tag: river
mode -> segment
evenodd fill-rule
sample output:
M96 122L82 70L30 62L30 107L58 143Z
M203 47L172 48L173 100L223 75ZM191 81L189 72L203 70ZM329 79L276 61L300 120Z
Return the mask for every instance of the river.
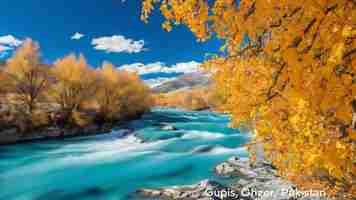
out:
M125 131L120 128L113 129L110 134L43 142L22 144L0 147L0 200L123 200L132 199L128 196L141 187L149 188L167 186L194 184L204 179L219 179L214 174L213 167L233 155L243 158L247 158L247 151L241 146L249 140L248 133L242 133L237 129L228 128L229 116L206 111L198 112L191 112L174 109L161 109L157 108L144 115L142 119L130 122L129 126L135 129L134 133L124 137L120 136ZM162 130L161 124L170 124L179 130Z

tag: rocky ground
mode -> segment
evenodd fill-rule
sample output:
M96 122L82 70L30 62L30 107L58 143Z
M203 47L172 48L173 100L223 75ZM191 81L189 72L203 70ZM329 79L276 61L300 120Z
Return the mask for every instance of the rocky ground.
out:
M241 160L237 157L231 157L231 158L215 167L215 172L218 176L234 178L238 180L232 184L224 185L218 182L211 180L205 180L193 186L180 186L168 188L150 189L140 189L133 195L138 198L144 197L152 199L173 200L220 200L224 199L229 200L331 200L323 196L325 193L318 191L303 191L299 190L289 182L277 176L276 169L270 164L265 162L261 162L253 166L248 162L250 161Z

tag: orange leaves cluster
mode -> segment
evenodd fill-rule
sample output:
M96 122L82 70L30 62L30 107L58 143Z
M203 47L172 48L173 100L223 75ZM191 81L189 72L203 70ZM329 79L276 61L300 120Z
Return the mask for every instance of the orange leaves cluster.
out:
M198 0L165 0L160 2L164 15L171 24L186 24L198 38L203 40L215 35L225 40L228 54L208 61L204 64L214 75L215 81L223 97L223 109L233 114L233 125L247 125L256 132L256 139L265 142L266 157L274 162L282 174L300 183L305 183L307 178L324 183L334 192L339 192L350 196L355 195L356 175L356 143L355 139L356 119L356 2L346 0L309 0L305 1L289 0L245 0L241 1L225 0L206 1ZM243 39L248 35L249 41Z
M207 24L209 15L209 7L207 2L203 0L191 0L187 1L177 0L172 0L170 1L162 1L160 5L160 9L166 20L163 24L163 28L170 32L173 24L184 24L189 27L192 31L198 38L200 40L206 40L209 36L208 28ZM141 19L146 22L149 16L153 9L155 4L161 2L157 0L143 0L142 6Z

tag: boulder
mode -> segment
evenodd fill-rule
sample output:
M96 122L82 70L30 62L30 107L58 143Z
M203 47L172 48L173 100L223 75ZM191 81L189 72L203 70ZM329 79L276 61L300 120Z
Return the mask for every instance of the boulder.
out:
M235 156L234 156L218 165L215 167L215 171L217 175L225 177L236 177L241 178L246 180L257 179L261 180L262 181L266 181L274 178L276 174L276 170L271 164L266 162L260 163L256 165L251 165L251 163L250 162L246 160L242 160Z
M99 126L94 124L92 125L90 125L83 127L82 131L84 135L89 135L96 134L99 130Z
M152 189L140 189L137 191L135 192L141 196L148 197L158 197L162 195L162 192L160 190Z
M215 171L217 175L225 177L237 177L247 179L251 179L256 178L257 174L250 166L248 161L245 161L241 160L237 157L233 157L215 167Z
M170 131L179 130L177 128L171 125L166 125L162 127L161 128L161 129L166 131Z
M215 189L223 187L220 183L217 182L212 180L207 179L205 180L204 180L200 182L196 185L196 188L201 190L212 189L212 190Z
M0 133L0 135L3 136L13 136L17 135L17 129L15 128L8 128L10 129L2 130Z
M222 176L229 177L233 176L236 170L236 168L232 164L228 162L225 162L220 164L215 167L215 171L218 175Z
M208 180L204 180L193 186L181 186L168 188L152 189L141 189L136 192L136 195L141 197L158 199L173 200L198 200L196 199L203 200L218 200L221 198L211 196L211 194L209 194L209 190L210 192L226 190L228 189L216 181ZM223 198L226 199L230 199L228 198Z
M51 127L44 130L44 131L48 137L52 138L56 138L62 136L63 133L61 129L55 127Z
M10 128L8 129L7 129L0 131L0 144L4 144L13 143L17 142L19 139L19 137L18 132L16 128Z
M80 128L72 128L70 129L64 129L63 132L63 136L66 137L71 137L80 135L82 132Z
M211 151L215 148L215 146L209 145L202 145L204 146L199 146L195 148L194 148L192 152L195 153L207 153Z

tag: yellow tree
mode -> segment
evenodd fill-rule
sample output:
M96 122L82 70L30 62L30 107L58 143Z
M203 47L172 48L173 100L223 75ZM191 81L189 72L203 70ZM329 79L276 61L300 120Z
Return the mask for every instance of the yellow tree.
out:
M3 70L4 74L3 75L5 80L5 86L8 92L15 97L15 101L21 104L26 106L26 111L28 114L32 114L35 107L47 86L49 85L49 67L46 65L40 63L39 45L35 42L30 39L26 39L23 44L14 54L7 62Z
M151 105L151 100L150 91L148 87L144 83L136 73L132 73L124 70L120 70L120 79L121 81L120 86L121 94L119 98L120 104L121 114L123 118L127 118L136 117L147 111Z
M166 19L162 26L169 32L174 24L183 24L190 28L201 42L216 36L227 43L221 49L225 54L213 58L206 62L205 66L212 71L216 83L224 100L223 108L233 115L233 126L248 125L254 132L258 141L262 142L268 159L272 160L284 176L304 186L308 183L319 184L329 188L330 194L344 194L349 197L356 196L356 75L356 2L347 0L308 0L304 1L292 0L244 0L240 1L230 0L143 0L142 19L146 21L155 4L159 4L161 11Z
M94 72L88 65L83 55L80 55L78 59L75 55L72 54L56 61L52 70L52 72L55 78L55 84L52 86L50 94L54 101L60 105L62 110L70 115L75 111L86 101L90 100L96 92L97 86L97 78Z
M150 93L148 89L138 75L124 70L119 70L114 67L111 63L104 62L102 67L99 72L100 76L100 84L99 89L96 96L96 99L100 107L100 111L104 116L107 120L111 120L124 119L130 117L134 117L148 110L150 106Z
M119 98L121 94L121 89L122 85L120 84L122 81L120 78L120 74L118 70L110 63L104 61L101 68L98 72L99 73L100 81L98 90L96 94L96 100L100 108L100 112L105 119L106 120L112 120L117 116L120 111L120 103Z

